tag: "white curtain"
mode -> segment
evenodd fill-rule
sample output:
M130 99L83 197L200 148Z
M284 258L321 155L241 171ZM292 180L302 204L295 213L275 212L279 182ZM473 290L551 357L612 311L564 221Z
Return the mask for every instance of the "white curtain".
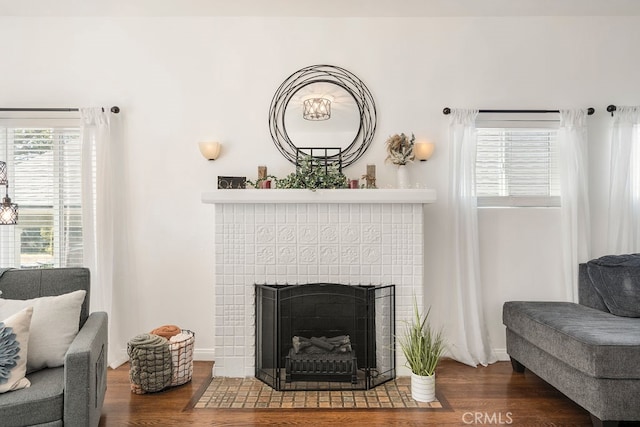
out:
M475 121L478 110L452 110L450 128L450 158L449 241L451 245L449 257L449 282L444 292L449 294L447 299L451 302L451 313L453 328L447 332L450 356L456 360L471 366L491 364L497 360L491 349L488 332L485 324L482 287L480 273L477 204L475 189L476 132Z
M81 108L82 128L81 132L82 142L82 194L84 254L84 263L91 271L90 311L106 311L109 318L109 341L108 362L113 368L126 361L116 350L125 346L117 340L118 318L114 314L113 306L115 287L114 277L117 273L116 256L116 246L118 242L118 223L120 212L124 211L120 196L121 186L121 171L115 169L119 163L119 155L122 145L118 114L114 114L101 108Z
M608 217L608 253L615 254L635 253L640 252L640 114L640 107L617 107L611 136L611 156L609 206Z
M558 134L558 144L560 152L560 177L563 265L566 301L578 302L578 264L590 260L590 225L587 164L588 160L587 145L587 110L560 110L560 126Z

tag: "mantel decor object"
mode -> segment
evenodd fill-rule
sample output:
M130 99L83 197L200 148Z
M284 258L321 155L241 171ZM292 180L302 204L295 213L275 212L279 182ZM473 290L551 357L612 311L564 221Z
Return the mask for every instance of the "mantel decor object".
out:
M396 173L396 187L399 189L406 189L410 188L410 184L409 171L407 165L398 165Z
M245 176L218 176L218 189L245 189L247 180Z
M299 165L296 167L296 171L284 178L275 180L277 188L292 189L333 189L348 188L348 178L342 173L340 162L329 162L327 156L315 156L299 153L298 161ZM340 158L338 153L338 159Z
M271 189L271 179L272 177L268 175L266 166L258 166L258 177L255 183L249 181L249 183L255 187L253 188L267 189Z
M366 174L362 175L361 179L363 179L366 181L365 188L368 189L373 189L377 188L376 183L376 166L373 164L369 164L366 168Z
M402 189L406 189L410 187L409 180L409 173L406 167L407 164L413 161L415 157L414 150L414 145L415 137L412 133L411 138L403 133L390 136L385 143L387 151L387 156L385 160L397 166L397 188Z
M342 172L341 168L339 148L299 148L297 156L299 165L297 166L295 171L283 178L278 178L275 176L267 174L267 170L265 166L258 166L258 177L256 181L247 180L246 183L257 189L270 189L273 181L277 189L307 189L311 190L324 189L344 189L349 188L349 182L346 176ZM338 160L333 162L328 160L328 153L333 150L338 150L335 156ZM318 150L325 155L316 155Z

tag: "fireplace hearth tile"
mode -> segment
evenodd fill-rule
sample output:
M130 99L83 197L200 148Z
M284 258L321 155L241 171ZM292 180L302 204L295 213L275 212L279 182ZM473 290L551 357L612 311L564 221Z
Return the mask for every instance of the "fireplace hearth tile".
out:
M414 401L411 397L410 386L410 377L400 377L370 390L318 391L290 391L282 392L276 391L255 378L242 378L214 377L195 405L194 409L286 409L309 408L346 409L367 409L390 408L404 409L409 408L429 410L451 410L444 399L437 394L438 400L426 403Z

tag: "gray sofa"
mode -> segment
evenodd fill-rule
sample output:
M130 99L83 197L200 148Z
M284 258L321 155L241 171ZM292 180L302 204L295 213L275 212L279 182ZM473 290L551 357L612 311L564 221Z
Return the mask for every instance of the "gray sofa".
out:
M634 314L625 310L635 308L640 316L640 254L631 255L602 257L579 266L579 304L566 302L506 302L503 307L503 322L506 327L507 352L511 358L514 371L524 372L525 366L589 412L594 426L617 426L619 421L640 421L640 317L627 317ZM615 315L610 311L621 312L626 316Z
M4 299L29 299L46 296L53 296L80 290L87 290L80 317L80 330L66 354L63 367L44 369L28 374L27 378L31 381L31 386L27 388L0 394L0 423L3 427L18 426L98 426L100 418L106 389L107 314L103 312L90 313L89 308L90 274L87 268L61 268L57 269L22 270L7 270L0 278L0 290Z

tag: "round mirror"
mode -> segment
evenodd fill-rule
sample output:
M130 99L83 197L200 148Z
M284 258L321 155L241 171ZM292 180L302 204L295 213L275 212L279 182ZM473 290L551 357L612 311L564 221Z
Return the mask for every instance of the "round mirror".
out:
M339 67L324 65L316 65L301 69L287 78L280 86L271 103L269 122L272 139L280 152L292 163L298 165L298 150L309 153L305 148L333 149L313 151L312 157L322 158L329 162L341 161L343 167L348 166L361 157L372 141L376 126L376 111L373 97L361 80L351 73ZM318 156L318 152L326 154Z

